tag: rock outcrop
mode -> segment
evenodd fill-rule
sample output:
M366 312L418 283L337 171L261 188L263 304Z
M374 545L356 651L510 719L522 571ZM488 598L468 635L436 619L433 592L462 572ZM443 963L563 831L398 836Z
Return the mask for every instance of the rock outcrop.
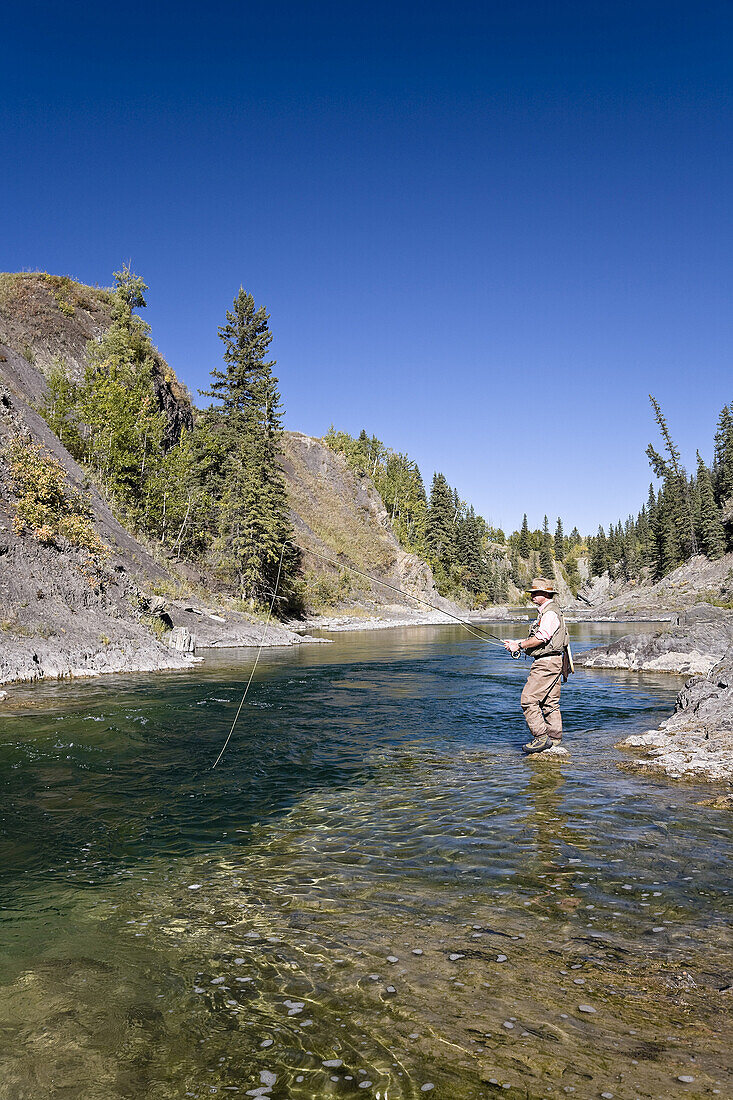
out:
M575 663L581 667L594 668L625 669L636 671L668 672L685 675L706 674L719 662L733 643L733 612L702 603L674 617L676 621L665 630L627 635L605 646L590 650L577 656Z
M668 629L652 633L629 635L610 644L579 655L575 663L581 667L693 674L678 695L674 714L657 729L630 736L619 747L637 751L629 766L660 771L674 778L690 778L728 782L733 781L733 612L703 604L682 612Z
M595 618L640 618L657 619L666 618L691 607L705 599L716 600L726 603L733 600L733 553L711 562L702 555L695 556L656 583L634 583L611 579L607 572L601 577L595 577L580 589L580 594L591 606L585 605L585 615Z
M689 680L678 696L674 714L657 729L627 738L619 747L631 750L643 750L642 757L635 752L634 767L661 771L673 778L690 778L733 783L733 646L724 657L705 676Z

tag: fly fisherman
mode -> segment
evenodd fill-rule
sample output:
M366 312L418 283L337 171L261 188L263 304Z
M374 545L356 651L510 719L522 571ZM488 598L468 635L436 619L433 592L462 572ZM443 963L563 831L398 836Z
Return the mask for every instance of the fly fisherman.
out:
M529 654L534 660L521 697L521 704L532 738L523 748L526 754L538 753L560 743L562 735L562 719L559 707L561 680L567 679L568 668L572 669L569 647L569 636L562 612L554 597L557 593L553 583L543 576L533 580L529 594L538 611L538 616L525 641L508 640L504 644L512 655Z

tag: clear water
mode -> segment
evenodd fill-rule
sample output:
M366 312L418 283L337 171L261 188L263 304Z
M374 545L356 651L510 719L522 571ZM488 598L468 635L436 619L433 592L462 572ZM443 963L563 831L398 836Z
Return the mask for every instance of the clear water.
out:
M527 667L449 626L336 635L333 644L266 653L227 754L212 772L251 665L251 650L212 655L197 671L12 688L0 737L0 1097L162 1100L187 1096L358 1097L661 1097L733 1095L728 1066L731 944L727 929L729 816L698 803L711 792L621 770L615 741L669 714L680 681L670 678L580 671L562 691L568 760L524 759L518 749L526 735L517 699ZM618 626L576 627L576 647L606 640Z

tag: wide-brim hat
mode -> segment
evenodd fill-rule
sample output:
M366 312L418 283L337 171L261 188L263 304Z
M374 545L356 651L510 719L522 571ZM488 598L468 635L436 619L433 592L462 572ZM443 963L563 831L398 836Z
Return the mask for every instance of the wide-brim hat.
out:
M545 577L537 577L532 580L531 585L528 591L530 595L538 594L542 594L550 596L557 594L557 590L554 584L554 582Z

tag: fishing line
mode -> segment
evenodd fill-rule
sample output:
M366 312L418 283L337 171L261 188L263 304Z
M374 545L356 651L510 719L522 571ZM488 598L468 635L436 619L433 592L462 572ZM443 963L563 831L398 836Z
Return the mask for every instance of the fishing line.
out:
M282 546L275 585L262 637L250 675L226 740L216 760L212 766L212 770L217 766L225 751L232 735L252 682L266 638L277 593L282 567L285 549L289 542L285 541Z
M439 613L447 616L459 623L475 637L484 640L493 638L497 641L487 643L500 646L505 648L501 639L496 635L477 627L463 619L425 600L410 593L405 592L399 588L387 582L372 576L350 565L345 566L337 560L314 550L301 546L296 543L292 542L289 544L304 552L311 554L340 568L347 568L349 572L352 572L367 579L374 584L380 584L406 599L411 599Z
M277 594L282 570L285 548L289 545L305 553L311 554L340 568L345 567L337 560L312 549L304 547L290 540L286 540L282 546L275 584L262 637L252 669L226 740L211 770L216 767L228 746L251 685L267 635L275 601L279 598ZM375 584L380 584L406 599L410 599L452 619L461 625L473 636L486 643L505 649L503 641L496 635L477 627L463 619L417 596L405 592L396 586L372 576L350 565L347 569Z

